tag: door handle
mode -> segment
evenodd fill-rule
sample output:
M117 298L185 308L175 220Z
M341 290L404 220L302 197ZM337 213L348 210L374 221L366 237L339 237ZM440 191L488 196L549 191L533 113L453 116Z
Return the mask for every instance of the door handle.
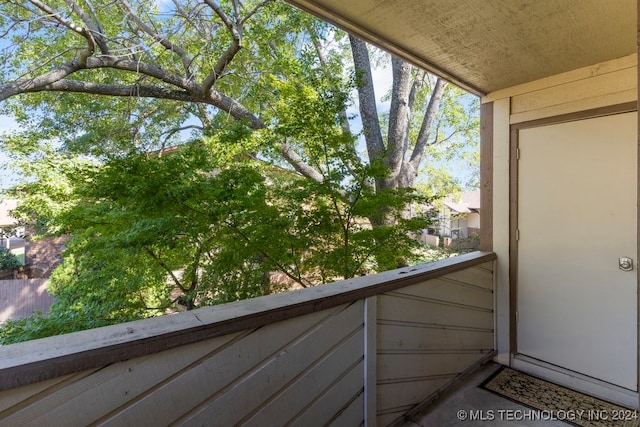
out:
M619 260L619 269L623 271L632 271L633 269L633 261L631 258L627 257L620 257Z

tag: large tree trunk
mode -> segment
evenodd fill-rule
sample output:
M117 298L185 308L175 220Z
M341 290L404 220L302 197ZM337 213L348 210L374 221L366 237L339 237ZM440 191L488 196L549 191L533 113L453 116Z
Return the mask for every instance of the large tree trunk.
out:
M399 58L393 57L392 62L393 82L391 92L391 100L389 118L389 126L387 140L387 152L384 160L389 169L389 174L388 178L381 180L380 187L394 189L398 188L398 178L401 174L405 161L405 157L408 146L408 136L410 121L409 94L410 96L411 78L412 66Z
M447 82L439 78L436 81L426 110L422 119L420 130L411 150L409 136L411 117L417 91L423 84L424 72L418 72L414 79L414 68L404 60L394 57L392 59L393 84L391 90L391 101L386 145L382 137L381 127L376 105L376 96L374 91L371 67L367 44L350 35L350 41L356 74L358 78L358 98L368 156L371 163L382 162L388 167L388 173L386 177L376 179L376 190L387 189L409 188L414 185L425 151L428 146Z

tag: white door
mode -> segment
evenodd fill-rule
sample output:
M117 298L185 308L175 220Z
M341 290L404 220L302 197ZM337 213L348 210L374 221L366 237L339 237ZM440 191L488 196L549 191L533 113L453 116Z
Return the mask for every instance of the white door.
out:
M636 182L637 168L637 116L635 112L519 130L520 159L518 165L518 214L517 347L518 353L632 390L637 390L637 208ZM622 271L619 267L619 257L631 257L634 262L633 271Z

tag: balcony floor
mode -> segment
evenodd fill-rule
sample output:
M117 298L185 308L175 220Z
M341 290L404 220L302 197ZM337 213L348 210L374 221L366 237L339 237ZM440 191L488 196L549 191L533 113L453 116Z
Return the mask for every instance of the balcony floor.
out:
M492 427L501 426L528 426L565 427L570 424L555 420L531 420L522 418L531 418L534 411L529 408L497 395L478 387L481 383L498 369L500 365L493 363L488 363L464 381L452 389L441 398L429 409L427 413L406 423L404 427L459 426L488 426ZM458 413L464 416L459 418Z

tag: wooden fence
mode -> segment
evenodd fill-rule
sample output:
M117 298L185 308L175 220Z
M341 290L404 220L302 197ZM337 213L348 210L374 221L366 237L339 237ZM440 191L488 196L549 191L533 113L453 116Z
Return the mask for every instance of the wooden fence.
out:
M13 319L18 319L31 316L37 310L46 313L54 301L54 297L47 292L48 279L25 279L23 280L0 280L0 323Z

